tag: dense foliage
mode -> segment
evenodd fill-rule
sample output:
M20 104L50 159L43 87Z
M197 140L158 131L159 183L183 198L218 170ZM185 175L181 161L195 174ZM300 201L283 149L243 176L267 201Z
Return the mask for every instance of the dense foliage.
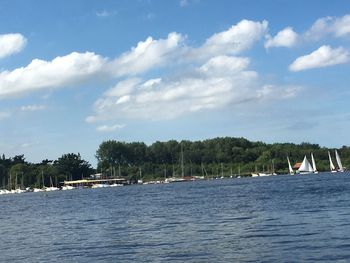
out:
M333 157L333 161L335 164L334 149L321 148L318 144L303 143L299 144L283 143L268 144L261 142L252 142L243 138L236 138L227 137L223 138L218 138L201 141L183 141L179 142L174 140L163 142L158 141L149 146L141 142L135 142L129 143L112 140L106 141L102 143L96 153L96 157L98 161L98 170L111 175L115 175L117 170L119 175L137 178L140 178L140 170L143 178L161 178L175 176L180 176L182 172L181 165L181 154L183 154L185 176L200 176L202 175L211 177L235 175L239 174L243 175L247 175L253 172L270 172L273 170L278 173L288 173L287 156L291 159L292 165L303 160L305 154L310 161L310 154L313 153L315 157L317 167L319 171L325 171L329 170L328 150L330 150ZM344 146L338 150L344 165L350 163L350 148Z
M19 155L12 158L6 158L4 154L0 159L0 183L3 188L15 188L19 187L23 188L28 186L35 187L50 186L52 184L56 186L61 182L68 179L73 179L73 180L88 176L94 172L94 170L89 163L81 159L80 154L68 153L70 154L66 154L54 161L45 159L40 163L35 164L27 162L24 157L24 155Z

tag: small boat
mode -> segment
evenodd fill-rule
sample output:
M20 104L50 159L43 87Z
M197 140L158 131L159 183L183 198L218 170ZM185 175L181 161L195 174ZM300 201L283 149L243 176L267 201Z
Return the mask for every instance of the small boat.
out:
M338 170L336 171L340 172L344 172L344 166L343 168L342 163L339 155L337 151L338 150L335 150L335 154L338 167Z
M33 192L41 192L46 191L44 189L40 188L33 188Z
M337 171L332 161L332 159L329 151L328 150L328 154L330 165L330 171L333 173L337 172Z
M93 184L91 188L106 188L111 186L109 184L105 184L101 183L102 184Z
M301 165L297 171L300 174L308 174L313 173L314 170L312 166L305 156Z
M76 189L76 187L69 185L65 185L60 189L63 190L71 190Z
M269 176L273 174L265 173L259 173L259 176L262 177Z
M50 187L46 187L45 190L46 191L57 191L61 189L59 188L54 186L52 180L51 175L50 178Z
M287 157L289 172L289 174L292 175L294 175L294 169L293 171L288 155Z
M318 173L316 166L315 160L313 154L314 153L311 153L311 157L313 170L314 173Z
M125 185L122 184L114 183L109 186L111 187L120 187Z

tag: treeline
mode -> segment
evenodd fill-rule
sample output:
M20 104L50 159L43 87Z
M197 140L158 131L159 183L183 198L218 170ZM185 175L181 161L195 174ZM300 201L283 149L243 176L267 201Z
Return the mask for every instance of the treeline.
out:
M273 170L277 173L288 173L287 156L291 159L292 165L303 160L305 154L311 162L309 154L313 153L316 160L316 164L319 171L325 171L329 170L328 150L332 152L333 160L335 164L334 149L323 148L317 144L303 143L299 144L287 143L280 143L268 144L261 142L253 142L243 138L238 138L226 137L224 138L217 138L200 141L183 141L179 142L174 140L163 142L158 141L148 146L142 142L135 142L129 143L112 140L106 141L102 143L96 153L96 157L98 161L98 171L112 176L117 175L132 178L161 178L175 176L181 176L183 172L187 176L212 176L247 175L253 172L270 172ZM345 166L350 162L350 147L343 146L338 152L340 155ZM184 164L182 169L182 159Z
M44 186L58 185L65 180L76 180L94 173L95 171L88 162L83 160L79 154L69 153L70 154L65 154L56 160L44 160L40 163L30 163L26 161L24 155L18 155L12 158L7 158L4 154L0 159L0 182L1 188L15 189L14 188L36 187L40 188Z
M77 180L100 172L104 177L119 176L132 180L142 179L147 180L169 177L192 176L204 176L208 177L249 175L253 172L269 172L274 171L281 174L288 172L287 155L293 164L302 161L305 154L309 159L312 151L316 160L316 164L319 171L329 171L328 151L330 150L335 164L334 149L323 148L317 144L303 143L299 144L285 143L268 144L261 142L253 142L243 138L224 137L198 141L180 141L172 140L165 142L156 142L150 145L140 142L133 142L129 143L113 140L102 142L96 152L96 156L98 163L96 170L78 154L73 153L65 154L56 160L44 160L39 163L31 163L26 161L24 155L18 155L8 159L4 154L0 159L0 184L2 188L29 187L36 187L56 185L65 180ZM344 166L350 163L350 148L345 146L338 150Z

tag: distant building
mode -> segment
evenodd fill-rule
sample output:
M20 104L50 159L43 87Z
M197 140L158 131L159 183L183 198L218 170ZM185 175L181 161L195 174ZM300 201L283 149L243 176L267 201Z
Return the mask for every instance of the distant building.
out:
M96 179L100 179L102 177L102 173L98 173L90 175L90 178Z

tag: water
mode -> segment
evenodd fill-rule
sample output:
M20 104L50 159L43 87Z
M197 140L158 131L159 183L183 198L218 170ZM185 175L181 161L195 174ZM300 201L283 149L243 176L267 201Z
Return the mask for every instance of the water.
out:
M158 185L144 185L113 188L80 190L0 196L1 211L0 216L0 262L309 262L350 262L350 173L314 175L232 179Z

